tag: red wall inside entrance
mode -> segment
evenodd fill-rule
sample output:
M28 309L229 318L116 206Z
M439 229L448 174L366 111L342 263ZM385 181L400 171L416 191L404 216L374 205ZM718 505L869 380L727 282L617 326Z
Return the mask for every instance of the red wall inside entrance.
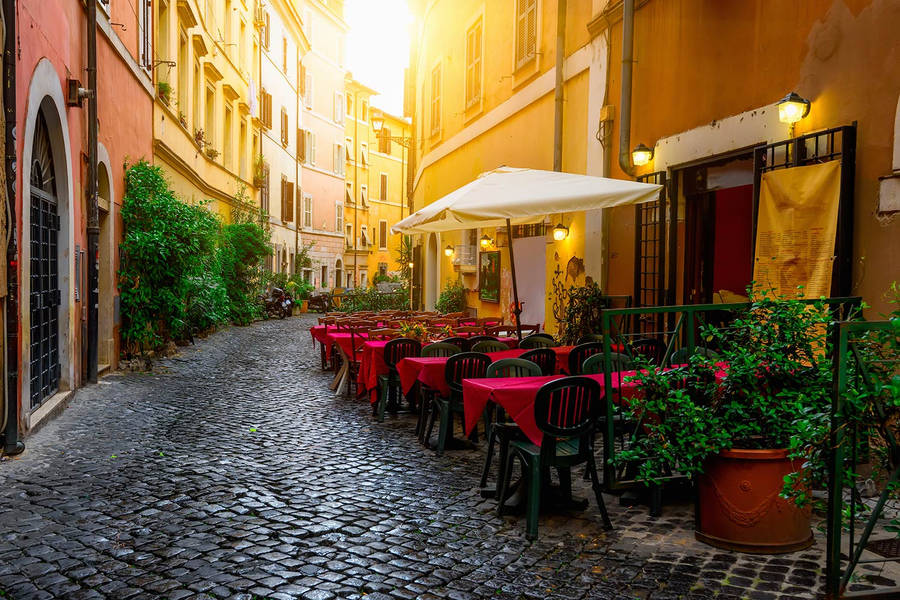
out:
M747 185L718 191L715 195L715 233L713 279L713 293L724 289L743 295L752 278L752 225L753 185Z

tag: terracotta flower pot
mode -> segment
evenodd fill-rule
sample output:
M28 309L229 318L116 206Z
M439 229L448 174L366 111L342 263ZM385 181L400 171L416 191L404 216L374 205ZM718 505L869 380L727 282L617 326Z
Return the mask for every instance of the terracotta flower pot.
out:
M717 456L710 458L704 466L704 473L698 477L698 503L695 527L695 539L717 547L751 553L773 554L793 552L809 547L814 542L810 525L810 510L798 508L793 501L784 499L779 496L784 484L784 476L800 469L801 461L789 459L787 449L763 450L749 450L733 449L724 451Z
M300 312L304 313L308 312L308 308L309 304L308 300L303 300L301 301Z

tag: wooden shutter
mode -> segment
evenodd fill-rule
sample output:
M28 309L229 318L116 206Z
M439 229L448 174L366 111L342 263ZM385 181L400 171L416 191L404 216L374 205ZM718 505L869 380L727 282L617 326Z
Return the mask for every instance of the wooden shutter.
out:
M536 0L518 0L516 46L516 66L519 67L529 60L535 55L536 47L537 25L537 4Z
M282 221L288 222L293 220L294 188L294 183L285 180L283 183L282 196Z
M380 177L380 197L379 195L380 200L385 201L387 200L388 192L388 178L387 174L381 174Z
M299 93L301 97L305 97L306 93L306 67L300 63L299 68L299 72L298 76L300 89Z
M298 128L297 131L297 160L300 162L306 162L306 149L305 130Z
M289 142L288 133L288 115L286 110L282 107L281 114L281 140L282 146L287 147Z
M379 223L379 246L382 250L387 248L388 235L387 232L387 221L383 220Z

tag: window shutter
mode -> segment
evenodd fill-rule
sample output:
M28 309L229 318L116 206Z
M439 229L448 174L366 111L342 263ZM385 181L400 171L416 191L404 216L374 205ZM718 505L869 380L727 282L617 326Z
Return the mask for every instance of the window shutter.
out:
M294 183L285 181L282 202L282 221L288 222L293 220Z
M311 143L310 146L310 164L315 165L316 159L316 137L315 133L310 132Z
M379 224L379 246L382 250L387 248L387 221L382 220Z
M354 204L353 192L352 190L353 186L353 182L346 182L345 199L345 203L350 204Z
M381 174L380 179L380 200L385 201L387 200L388 192L388 178L387 174Z
M281 142L284 147L287 147L289 142L288 131L288 118L287 111L282 107L281 114Z
M305 130L297 128L297 160L300 162L305 162L306 158Z

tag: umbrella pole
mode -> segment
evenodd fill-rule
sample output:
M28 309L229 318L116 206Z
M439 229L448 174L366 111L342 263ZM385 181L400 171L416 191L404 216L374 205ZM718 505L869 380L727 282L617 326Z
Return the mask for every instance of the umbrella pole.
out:
M521 328L521 307L519 302L515 264L513 245L513 233L510 220L508 217L506 223L509 245L510 260L512 281L514 302L514 307L513 311L515 318L517 338L521 341L522 337Z

